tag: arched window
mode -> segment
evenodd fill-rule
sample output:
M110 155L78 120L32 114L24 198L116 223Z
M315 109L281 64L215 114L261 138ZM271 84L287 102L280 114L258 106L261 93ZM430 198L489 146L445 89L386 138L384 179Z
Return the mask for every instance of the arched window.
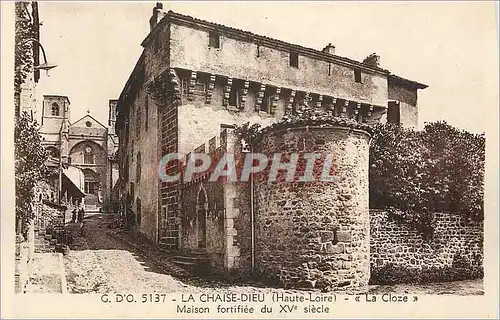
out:
M94 164L94 156L92 148L89 146L85 148L84 153L84 164Z
M54 102L51 107L51 115L54 116L59 116L60 110L59 105L55 102Z
M136 166L136 182L139 182L141 178L141 156L140 151L137 155Z

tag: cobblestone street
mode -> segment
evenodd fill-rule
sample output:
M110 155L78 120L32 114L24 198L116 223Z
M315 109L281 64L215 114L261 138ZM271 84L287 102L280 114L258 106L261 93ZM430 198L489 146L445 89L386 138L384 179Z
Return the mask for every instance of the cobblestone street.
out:
M137 292L187 292L191 293L216 292L243 292L248 293L255 292L264 293L275 292L304 293L307 291L289 290L263 287L256 284L249 284L231 285L226 282L216 279L206 279L178 277L173 276L180 273L175 266L170 264L158 251L148 250L119 239L109 227L112 221L112 217L103 215L95 215L85 219L83 231L83 237L77 237L68 255L64 257L64 262L69 293ZM364 290L372 294L380 294L390 292L399 293L428 294L451 294L472 295L483 294L482 281L477 280L422 285L371 286Z
M86 218L83 230L83 236L76 239L69 254L64 258L69 293L135 292L179 292L200 293L206 291L213 292L215 286L219 291L229 291L234 292L238 290L249 292L255 291L266 292L273 290L283 290L279 289L262 288L251 286L231 286L216 280L191 279L186 283L172 276L163 263L155 263L152 258L143 252L109 234L111 230L107 227L111 222L110 217L99 215ZM171 273L180 272L172 269Z

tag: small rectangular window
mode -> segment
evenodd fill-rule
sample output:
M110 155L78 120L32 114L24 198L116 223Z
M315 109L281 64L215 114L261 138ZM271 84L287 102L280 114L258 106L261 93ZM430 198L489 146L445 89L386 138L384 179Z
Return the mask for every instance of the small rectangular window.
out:
M271 99L271 95L266 91L260 107L260 110L264 112L268 112L270 111Z
M400 107L398 102L396 101L389 101L388 103L387 118L387 122L390 123L396 124L400 124Z
M299 64L298 57L298 53L292 52L290 52L289 58L289 62L290 66L297 68L298 68Z
M229 98L229 105L231 106L238 107L239 105L238 101L239 95L238 91L237 89L233 87L231 90Z
M357 83L362 83L361 76L361 71L359 70L354 70L354 75L356 84Z
M209 46L215 48L220 48L220 36L217 32L213 31L209 32Z

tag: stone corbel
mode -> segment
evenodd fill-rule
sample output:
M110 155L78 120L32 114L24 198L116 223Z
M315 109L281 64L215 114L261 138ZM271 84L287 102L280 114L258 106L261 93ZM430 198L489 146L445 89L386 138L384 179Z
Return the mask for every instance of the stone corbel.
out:
M369 119L372 115L374 109L373 105L369 105L368 112L367 111L367 116Z
M354 118L358 121L359 121L360 115L361 103L359 102L357 102L354 110Z
M192 101L193 99L194 101L194 91L196 83L197 76L197 72L192 70L189 82L188 95L188 100Z
M160 76L155 76L151 82L147 85L146 90L147 94L154 100L155 100L157 104L163 104L166 92L166 80L164 76L162 75L158 75Z
M318 100L316 102L316 109L321 109L323 100L323 95L319 95L318 98Z
M274 114L277 107L281 92L281 88L279 86L276 90L275 94L272 97L272 99L270 109L270 113L273 114Z
M224 88L224 94L223 105L227 107L228 105L229 107L229 102L232 86L233 80L232 78L228 78L227 80L227 84Z
M171 68L169 70L170 84L172 88L173 96L176 100L180 99L181 97L180 81L175 69Z
M239 98L240 100L239 108L242 109L244 109L246 102L247 97L249 88L249 81L246 81L245 80L243 89L241 89Z
M303 101L304 105L309 106L309 105L311 101L311 99L310 92L307 92L305 93L304 102Z
M261 84L258 92L255 106L255 110L256 112L260 112L261 110L261 105L263 101L265 93L266 86L264 85L266 84Z
M344 104L342 106L340 115L343 119L344 118L348 117L347 111L349 104L349 100L344 100Z
M213 73L210 77L209 81L207 85L206 95L206 99L205 103L208 104L210 104L212 99L213 93L215 87L215 83L216 77Z
M295 101L296 93L296 91L294 90L292 90L286 108L286 114L292 114L293 110L293 105Z
M332 106L330 111L332 116L337 116L336 107L337 102L337 98L333 97L332 100Z

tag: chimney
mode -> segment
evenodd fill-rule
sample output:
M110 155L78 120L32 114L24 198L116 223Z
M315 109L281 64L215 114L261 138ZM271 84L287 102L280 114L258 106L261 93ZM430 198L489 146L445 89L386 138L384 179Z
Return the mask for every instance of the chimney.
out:
M373 53L371 54L363 60L363 64L364 64L375 67L379 67L380 65L380 56L375 53Z
M164 16L166 14L164 10L163 9L163 5L161 2L157 2L155 7L153 8L153 12L151 17L149 21L150 26L150 30L151 32L156 25Z
M326 47L322 49L322 52L332 55L335 55L335 46L333 46L330 42Z

